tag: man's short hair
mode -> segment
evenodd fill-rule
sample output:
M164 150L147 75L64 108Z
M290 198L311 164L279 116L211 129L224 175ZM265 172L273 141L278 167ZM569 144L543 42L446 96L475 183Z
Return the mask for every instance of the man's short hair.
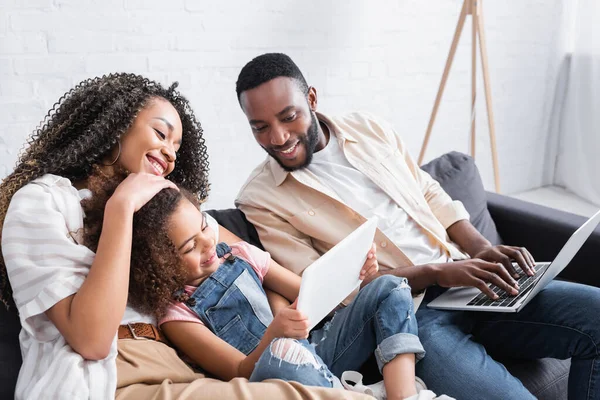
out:
M280 53L265 53L253 59L244 66L240 72L236 85L237 96L239 101L242 92L258 87L262 84L278 77L288 77L294 79L303 93L308 94L308 85L303 75L298 67L288 55Z

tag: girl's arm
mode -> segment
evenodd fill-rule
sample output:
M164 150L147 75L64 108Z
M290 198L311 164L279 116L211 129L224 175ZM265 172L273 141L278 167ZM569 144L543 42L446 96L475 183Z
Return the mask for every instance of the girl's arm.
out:
M106 205L103 226L95 258L87 276L77 293L65 298L46 311L46 315L54 324L72 348L84 358L92 360L99 360L107 357L125 310L127 300L130 262L133 214L162 189L166 187L175 187L173 183L162 178L146 174L131 174L119 186Z
M271 290L265 288L265 292L273 315L275 315L281 310L291 304L291 302L281 295Z
M301 278L297 275L281 266L276 261L270 260L269 268L263 279L263 287L279 294L291 302L293 302L298 296L300 288Z
M162 324L161 328L171 342L204 370L225 381L238 377L249 378L257 361L273 338L266 332L256 349L247 356L218 337L205 326L194 322L180 321L173 321Z
M257 347L247 356L221 339L208 329L205 325L193 322L183 321L173 321L162 323L161 328L173 344L189 357L203 369L223 380L228 381L236 377L249 378L253 371L256 363L265 350L275 338L286 337L297 339L305 339L308 335L308 320L303 314L295 309L294 303L279 312L266 330Z

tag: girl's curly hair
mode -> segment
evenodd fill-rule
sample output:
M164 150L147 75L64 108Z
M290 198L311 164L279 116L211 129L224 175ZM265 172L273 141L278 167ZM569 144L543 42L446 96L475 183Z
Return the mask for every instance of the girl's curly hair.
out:
M168 236L169 222L170 217L184 198L199 207L196 197L183 188L179 190L167 188L155 195L150 201L134 214L133 225L128 304L143 313L154 315L161 319L169 305L171 299L184 300L174 295L184 288L187 274L178 251ZM81 202L85 213L84 226L84 244L95 252L97 248L104 218L104 211L106 203L118 185L126 176L125 171L119 171L114 175L108 176L98 169L98 173L94 173L89 180L88 188L92 191L92 196Z
M164 98L172 104L180 116L183 129L182 146L178 153L176 166L168 178L181 187L186 188L201 200L207 198L209 187L208 178L209 164L202 128L187 100L176 90L177 82L168 88L136 74L118 73L86 80L78 84L57 101L36 130L32 133L20 155L14 171L0 183L0 240L7 210L13 195L26 184L45 174L55 174L77 182L90 177L93 166L100 163L117 143L122 135L128 130L139 111L155 98ZM0 299L7 307L12 301L12 292L0 246Z

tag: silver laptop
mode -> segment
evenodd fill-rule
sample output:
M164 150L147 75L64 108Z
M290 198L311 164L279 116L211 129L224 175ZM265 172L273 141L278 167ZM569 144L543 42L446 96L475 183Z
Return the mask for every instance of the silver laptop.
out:
M600 221L600 211L599 211L589 219L572 235L556 257L551 263L536 263L535 269L536 273L530 277L524 273L517 281L520 288L518 295L514 296L508 294L502 289L493 284L487 285L500 297L493 301L478 289L473 287L465 287L451 288L428 304L430 308L448 310L460 310L498 312L518 312L536 295L567 266L594 230Z

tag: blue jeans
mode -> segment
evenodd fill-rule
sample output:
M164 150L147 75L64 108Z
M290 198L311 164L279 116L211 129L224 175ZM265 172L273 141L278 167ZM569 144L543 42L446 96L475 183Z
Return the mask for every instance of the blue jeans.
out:
M361 290L351 304L335 313L333 318L320 329L312 331L310 338L310 344L306 341L295 342L315 356L317 363L310 362L309 357L298 357L290 362L290 357L281 357L281 354L274 354L273 344L263 353L256 365L250 381L258 381L271 378L297 381L307 385L337 387L340 381L334 376L340 376L345 370L357 370L374 352L380 369L399 354L415 353L417 361L423 357L424 351L418 337L418 328L413 309L411 290L405 279L387 275L376 279ZM282 340L277 338L274 342Z
M298 340L283 338L275 338L263 353L256 364L252 374L249 379L250 382L259 382L269 379L279 379L287 381L295 381L308 386L317 386L331 388L343 388L338 378L333 375L327 366L320 357L316 354L314 345L310 344L307 340Z
M435 393L444 393L458 399L534 399L533 395L493 357L509 357L525 359L537 359L547 357L572 360L569 378L569 399L600 399L600 289L589 286L559 281L553 281L533 299L519 313L500 313L445 311L429 309L425 305L443 291L439 286L429 289L425 299L416 314L419 324L419 336L428 355L424 360L417 364L416 372Z

